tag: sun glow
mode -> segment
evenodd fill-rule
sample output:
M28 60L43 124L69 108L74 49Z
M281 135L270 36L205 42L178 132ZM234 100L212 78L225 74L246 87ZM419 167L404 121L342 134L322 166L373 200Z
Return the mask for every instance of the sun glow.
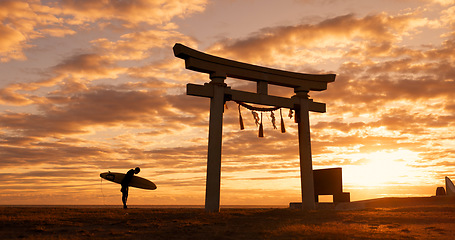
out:
M357 165L349 165L343 167L343 172L344 183L349 185L361 187L361 186L368 187L382 186L407 183L411 183L411 181L416 181L412 179L417 176L416 170L407 164L418 159L417 153L407 150L387 151L384 150L366 154L365 153L355 154L352 157L353 162L361 163Z

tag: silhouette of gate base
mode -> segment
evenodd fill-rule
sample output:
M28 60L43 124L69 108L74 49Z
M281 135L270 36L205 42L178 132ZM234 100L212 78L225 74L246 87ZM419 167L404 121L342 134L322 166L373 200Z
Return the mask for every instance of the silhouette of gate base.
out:
M314 192L315 202L318 203L319 201L319 195L333 195L333 203L350 202L350 192L343 192L342 177L342 168L329 168L327 169L323 169L313 170L314 188ZM290 203L290 208L301 208L302 203L296 203L292 202L294 203Z

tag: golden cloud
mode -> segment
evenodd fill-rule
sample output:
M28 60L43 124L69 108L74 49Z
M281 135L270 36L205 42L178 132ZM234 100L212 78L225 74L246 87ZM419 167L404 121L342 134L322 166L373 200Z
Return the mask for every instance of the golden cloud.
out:
M26 60L23 50L32 47L30 43L35 39L48 36L59 37L76 34L78 28L100 19L103 20L119 20L123 23L122 28L134 27L140 23L146 23L152 25L161 25L165 28L169 28L171 19L175 17L183 17L193 13L205 10L206 0L182 1L166 1L146 0L124 1L111 0L101 1L82 0L78 1L70 0L59 1L58 3L42 3L38 0L20 1L7 0L5 1L0 1L0 20L3 24L0 27L0 33L2 37L0 41L0 62L6 62L13 59L22 60ZM161 38L153 38L157 34L152 34L151 38L157 40ZM97 27L102 27L104 23L100 22Z
M175 0L168 1L166 0L136 0L130 1L108 0L101 1L81 0L61 0L61 6L65 14L73 15L75 20L78 20L82 22L89 21L95 21L101 19L111 20L112 19L117 19L122 21L127 24L133 24L146 23L152 25L158 25L167 23L176 16L181 17L197 12L203 11L207 2L206 0L191 0L193 1Z
M182 42L191 46L196 45L196 41L193 39L178 32L170 30L149 30L145 31L131 33L120 36L120 40L113 42L105 38L94 40L91 43L112 59L119 60L139 60L152 56L152 49L157 48L168 48L172 47L172 43L178 42Z
M0 41L0 56L2 63L13 59L22 60L26 60L23 50L32 46L28 43L34 39L46 36L58 36L60 37L76 33L72 30L61 26L61 21L58 16L59 11L53 8L41 5L40 1L36 0L26 1L13 1L8 0L0 2L0 20L3 24L0 28L0 33L2 37Z
M2 36L0 39L0 62L5 62L11 60L9 59L13 59L22 60L26 58L22 51L22 48L26 46L22 45L25 43L26 37L16 30L7 26L0 25L0 35Z
M281 66L280 63L287 62L281 65L288 65L290 61L301 65L308 62L308 57L315 58L310 54L316 51L315 55L323 59L327 59L323 53L327 52L333 56L334 52L341 50L341 52L335 54L339 58L350 51L346 49L360 49L358 51L368 52L369 56L383 55L389 52L393 45L400 41L402 36L418 28L427 25L428 21L419 17L420 12L418 11L392 17L384 13L358 18L352 14L341 16L326 20L316 24L304 24L293 26L285 26L262 29L249 37L245 39L226 39L215 44L208 49L209 52L223 56L259 64L274 65ZM297 56L296 60L289 56Z

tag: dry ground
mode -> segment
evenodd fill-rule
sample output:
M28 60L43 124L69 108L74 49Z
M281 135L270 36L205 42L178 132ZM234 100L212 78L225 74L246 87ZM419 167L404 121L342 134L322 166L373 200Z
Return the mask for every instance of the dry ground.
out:
M0 239L432 239L455 239L455 203L444 204L395 206L395 205L382 206L376 202L375 206L354 210L338 210L330 209L310 211L291 209L222 209L220 213L207 213L202 209L169 209L135 208L124 210L119 208L19 207L0 207Z

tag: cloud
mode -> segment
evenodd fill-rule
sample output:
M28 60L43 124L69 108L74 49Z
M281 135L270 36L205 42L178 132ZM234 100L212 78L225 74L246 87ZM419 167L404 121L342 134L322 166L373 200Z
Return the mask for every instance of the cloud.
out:
M190 14L200 12L205 10L206 0L181 1L177 0L169 1L144 0L126 1L115 0L101 1L93 1L87 0L77 1L69 0L59 1L55 3L43 2L38 0L18 1L7 0L0 2L0 20L2 24L0 27L0 33L2 37L0 41L0 62L7 62L11 60L23 60L27 59L24 50L33 47L33 40L46 37L62 37L77 34L80 29L85 29L92 23L98 20L107 21L106 23L98 22L94 27L98 27L103 28L107 25L115 24L116 20L122 22L120 28L125 29L132 28L136 28L138 24L145 23L151 25L161 25L163 29L174 26L170 21L175 17L185 17ZM108 44L107 39L103 44Z
M40 89L59 87L59 90L53 91L53 95L57 93L61 94L65 93L70 94L88 89L87 84L94 80L101 79L115 79L121 74L126 72L126 69L116 65L115 61L105 56L95 53L83 53L76 54L65 59L60 63L55 66L48 69L48 73L41 75L42 79L28 83L12 83L0 89L0 103L14 105L22 105L41 104L46 103L48 99L42 96L38 93Z
M196 45L195 40L178 32L170 30L149 30L130 33L120 36L120 40L114 42L104 38L98 39L91 42L95 46L99 48L103 53L112 59L121 60L138 60L150 57L153 54L152 49L168 49L172 47L172 43L181 42L190 45Z
M71 75L77 78L93 79L108 78L115 78L121 73L125 71L121 68L116 66L113 60L108 57L94 53L90 53L86 54L80 54L72 56L54 67L55 72L63 74Z
M26 39L26 37L16 30L8 26L0 25L0 34L2 37L0 40L0 62L5 62L11 59L16 59L21 60L25 59L25 57L21 50Z
M112 0L102 1L80 0L63 0L60 4L64 13L74 16L73 22L79 21L81 22L101 20L119 20L127 24L132 24L136 25L140 23L146 23L152 25L163 24L168 22L175 17L182 17L196 12L200 12L204 10L207 3L207 0L198 0L186 1L174 0L170 1L158 0L138 0L130 1Z
M144 91L140 90L126 90L122 87L104 86L80 92L71 96L61 97L54 101L54 96L48 96L50 100L46 101L45 105L39 107L39 113L19 113L11 112L0 115L1 136L0 149L3 167L23 165L30 166L45 164L51 164L55 166L72 166L76 164L89 167L100 166L114 168L126 168L135 161L143 161L142 166L147 167L146 163L155 162L155 166L174 167L176 172L180 171L178 167L187 162L186 167L191 168L191 159L201 158L197 148L180 149L170 148L166 150L167 145L175 134L184 134L186 130L182 124L195 125L191 122L201 122L201 116L188 117L172 110L170 102L175 100L168 99L160 89ZM98 140L90 140L95 133L99 133L107 130L109 137ZM163 150L147 151L145 146L162 146ZM141 129L152 129L153 133L145 130L137 131ZM177 160L176 149L181 153ZM180 146L185 144L180 140ZM173 95L173 99L179 98Z
M431 2L437 3L443 6L448 6L453 4L453 1L449 0L428 0Z
M63 165L62 166L75 164L86 165L94 164L96 162L103 163L102 157L106 156L108 152L105 150L95 147L81 147L55 143L57 144L49 144L38 146L32 144L26 147L0 146L1 153L0 155L4 160L1 164L2 167L21 166L26 166L28 167L43 164L51 164L55 166Z
M0 58L1 62L6 62L12 60L25 60L26 56L23 51L33 46L30 42L35 39L50 36L64 37L63 36L75 34L75 31L63 25L59 16L60 12L59 10L48 6L42 5L40 1L36 0L24 1L17 1L8 0L0 2L0 20L2 24L0 27L0 33L2 37L0 41Z
M33 103L27 96L16 92L13 89L9 88L3 88L5 89L0 89L0 103L4 104L21 105L25 105Z
M10 129L19 129L30 136L37 136L42 137L86 133L85 128L94 125L112 125L136 121L147 121L158 120L157 118L143 119L145 115L154 116L166 103L162 101L158 91L144 92L138 92L120 91L105 89L94 89L85 93L66 98L66 102L62 102L52 107L46 106L43 114L6 114L0 117L0 121Z
M369 50L369 56L382 55L387 53L392 49L392 45L401 40L402 36L411 32L416 28L427 25L427 21L419 17L419 12L394 16L390 16L385 13L367 16L362 18L359 18L352 14L331 18L316 24L303 24L292 26L282 26L262 29L245 39L227 39L213 45L208 51L232 58L249 62L280 66L279 62L283 61L288 62L297 60L300 65L316 58L328 59L324 55L326 51L331 58L335 52L338 58L347 53L344 49L336 53L338 49L350 48L358 51ZM315 51L317 54L310 54ZM294 60L292 56L296 56Z
M44 29L41 29L40 32L44 35L48 35L54 37L64 37L67 35L73 35L77 33L76 31L69 28L48 28Z

